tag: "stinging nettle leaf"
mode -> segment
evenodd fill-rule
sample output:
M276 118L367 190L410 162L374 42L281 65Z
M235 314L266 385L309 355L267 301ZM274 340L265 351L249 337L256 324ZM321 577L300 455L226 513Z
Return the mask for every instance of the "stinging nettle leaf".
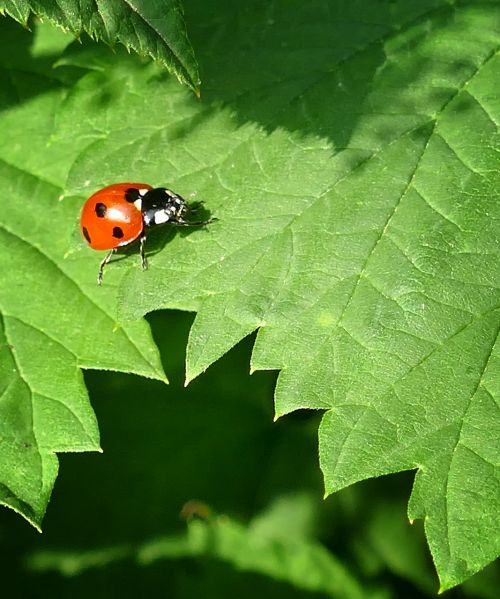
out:
M500 111L496 91L499 74L500 14L493 4L429 2L414 9L402 1L365 17L360 25L345 3L337 1L322 22L305 7L288 21L281 2L260 26L251 54L253 64L267 64L262 83L245 78L246 90L231 89L256 30L241 24L240 46L232 40L218 50L235 62L218 76L207 69L207 88L241 119L260 120L264 128L246 123L237 128L229 112L207 116L168 153L175 177L182 151L198 158L198 182L220 220L207 232L174 240L145 275L130 271L122 288L121 313L136 317L162 306L198 310L188 343L187 380L195 378L243 337L258 329L251 369L279 369L275 411L279 417L301 407L327 410L320 429L320 458L328 494L362 479L407 469L418 469L409 509L410 518L422 517L443 590L455 585L483 567L499 554L498 512L498 386L499 274L498 130ZM96 162L112 155L112 143L108 139L92 147L70 175L75 182ZM313 76L301 65L302 34L319 48ZM233 137L211 141L212 154L205 154L200 141L222 128L233 129ZM285 45L291 65L284 66L279 55ZM172 121L162 135L174 138ZM149 136L143 131L142 157Z
M94 38L113 45L117 42L143 56L150 56L163 64L183 82L199 93L200 80L196 61L192 47L187 36L181 0L86 0L66 0L62 1L48 0L2 0L0 4L0 11L8 14L26 26L31 14L48 19L66 31L70 31L78 36L84 31Z

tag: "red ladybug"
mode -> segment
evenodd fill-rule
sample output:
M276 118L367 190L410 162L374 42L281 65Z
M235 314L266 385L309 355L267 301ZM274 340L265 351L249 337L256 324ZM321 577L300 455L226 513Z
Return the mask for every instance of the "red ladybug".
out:
M189 207L185 199L166 188L153 188L150 184L138 183L117 183L104 188L93 194L84 204L81 214L81 227L82 235L94 250L110 250L100 264L97 280L99 286L102 282L104 268L118 248L129 244L139 238L142 270L147 268L147 259L143 251L148 229L159 224L170 223L179 226L204 226L216 219L201 221L188 221L185 217L197 208L193 205Z

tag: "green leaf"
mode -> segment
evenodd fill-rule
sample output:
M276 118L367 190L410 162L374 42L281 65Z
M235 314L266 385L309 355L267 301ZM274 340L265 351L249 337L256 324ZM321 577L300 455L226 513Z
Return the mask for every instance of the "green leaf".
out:
M26 26L31 14L47 19L58 26L79 36L84 31L95 39L102 40L112 46L118 42L142 56L150 56L164 65L182 81L199 94L200 82L196 60L186 31L181 0L109 0L105 2L68 0L62 2L53 0L2 0L0 4L0 11L8 14Z
M409 509L410 518L424 518L426 531L443 590L460 582L498 556L498 443L498 360L499 300L497 168L500 106L496 99L500 14L497 4L431 2L410 4L334 3L329 12L320 2L305 6L278 3L270 13L253 12L253 26L248 28L248 16L235 15L231 37L224 37L225 23L209 30L201 10L199 40L217 39L217 58L205 68L210 107L198 108L173 95L168 116L159 112L161 91L150 86L148 124L140 115L131 91L119 97L132 110L127 132L118 126L120 111L104 110L95 119L96 130L107 122L113 133L94 140L74 164L69 181L76 191L98 164L109 164L117 180L125 175L126 161L136 164L151 178L168 159L168 183L184 194L194 189L220 221L208 230L174 238L155 258L147 274L129 268L121 290L121 314L134 317L162 307L198 310L188 343L187 380L195 378L246 334L258 329L251 369L281 369L275 396L278 417L299 408L327 409L320 431L320 456L328 494L365 478L407 469L418 469ZM86 101L80 96L62 123ZM356 10L366 7L361 24Z
M9 139L3 138L0 161L0 185L2 189L0 225L0 444L0 503L13 508L39 528L57 473L58 464L55 452L99 451L99 434L94 414L89 403L81 372L82 367L125 371L165 380L158 352L151 339L148 327L143 321L118 326L115 315L113 289L98 291L90 276L93 269L66 259L80 200L63 196L62 188L30 172L30 165L37 164L37 170L46 172L47 178L57 179L62 157L41 151L48 146L44 134L50 125L45 118L63 99L62 90L46 76L3 66L2 75L9 84L4 87L2 125L4 131L13 131ZM16 162L16 153L30 155L23 167L7 163L8 155ZM8 29L4 29L6 42L13 42ZM18 105L11 96L21 97L26 100ZM23 47L18 38L19 46L10 48L13 53Z

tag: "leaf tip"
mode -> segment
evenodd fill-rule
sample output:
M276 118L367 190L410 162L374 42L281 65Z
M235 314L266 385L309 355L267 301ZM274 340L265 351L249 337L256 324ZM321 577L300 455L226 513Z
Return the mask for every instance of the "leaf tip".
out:
M204 369L196 368L190 368L188 364L186 362L186 370L184 387L186 387L196 378L206 370L206 366Z
M464 580L461 576L458 580L452 573L451 577L448 572L440 573L438 570L439 582L439 587L437 591L438 596L443 594L443 593L448 591L462 582ZM464 577L468 579L468 576ZM469 576L471 575L469 572Z

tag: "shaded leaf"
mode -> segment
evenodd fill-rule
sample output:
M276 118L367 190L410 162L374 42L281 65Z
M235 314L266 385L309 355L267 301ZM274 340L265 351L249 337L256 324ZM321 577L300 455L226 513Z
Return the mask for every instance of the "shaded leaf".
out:
M3 0L0 4L0 12L5 12L26 26L31 14L47 19L65 30L70 31L78 36L85 32L95 39L101 40L113 46L117 42L145 57L147 55L162 63L181 80L198 93L200 84L196 61L186 31L181 0L109 0L102 2L91 0L66 0L62 2L51 0Z
M82 367L125 371L165 380L158 352L151 339L148 327L144 322L117 325L112 289L98 291L84 273L87 267L65 260L80 201L64 197L61 188L5 161L9 153L15 161L12 145L22 138L19 155L31 152L24 165L29 169L30 160L43 172L46 162L53 160L51 176L56 179L60 165L55 156L37 152L47 124L38 117L59 104L63 97L60 89L46 77L5 67L2 75L9 85L4 88L6 106L12 93L32 99L23 104L15 104L2 115L4 130L9 131L8 122L17 124L14 135L2 142L0 165L0 185L2 189L0 227L0 485L0 502L16 510L39 528L57 473L56 452L99 450L99 434L94 414L90 406L81 371Z

